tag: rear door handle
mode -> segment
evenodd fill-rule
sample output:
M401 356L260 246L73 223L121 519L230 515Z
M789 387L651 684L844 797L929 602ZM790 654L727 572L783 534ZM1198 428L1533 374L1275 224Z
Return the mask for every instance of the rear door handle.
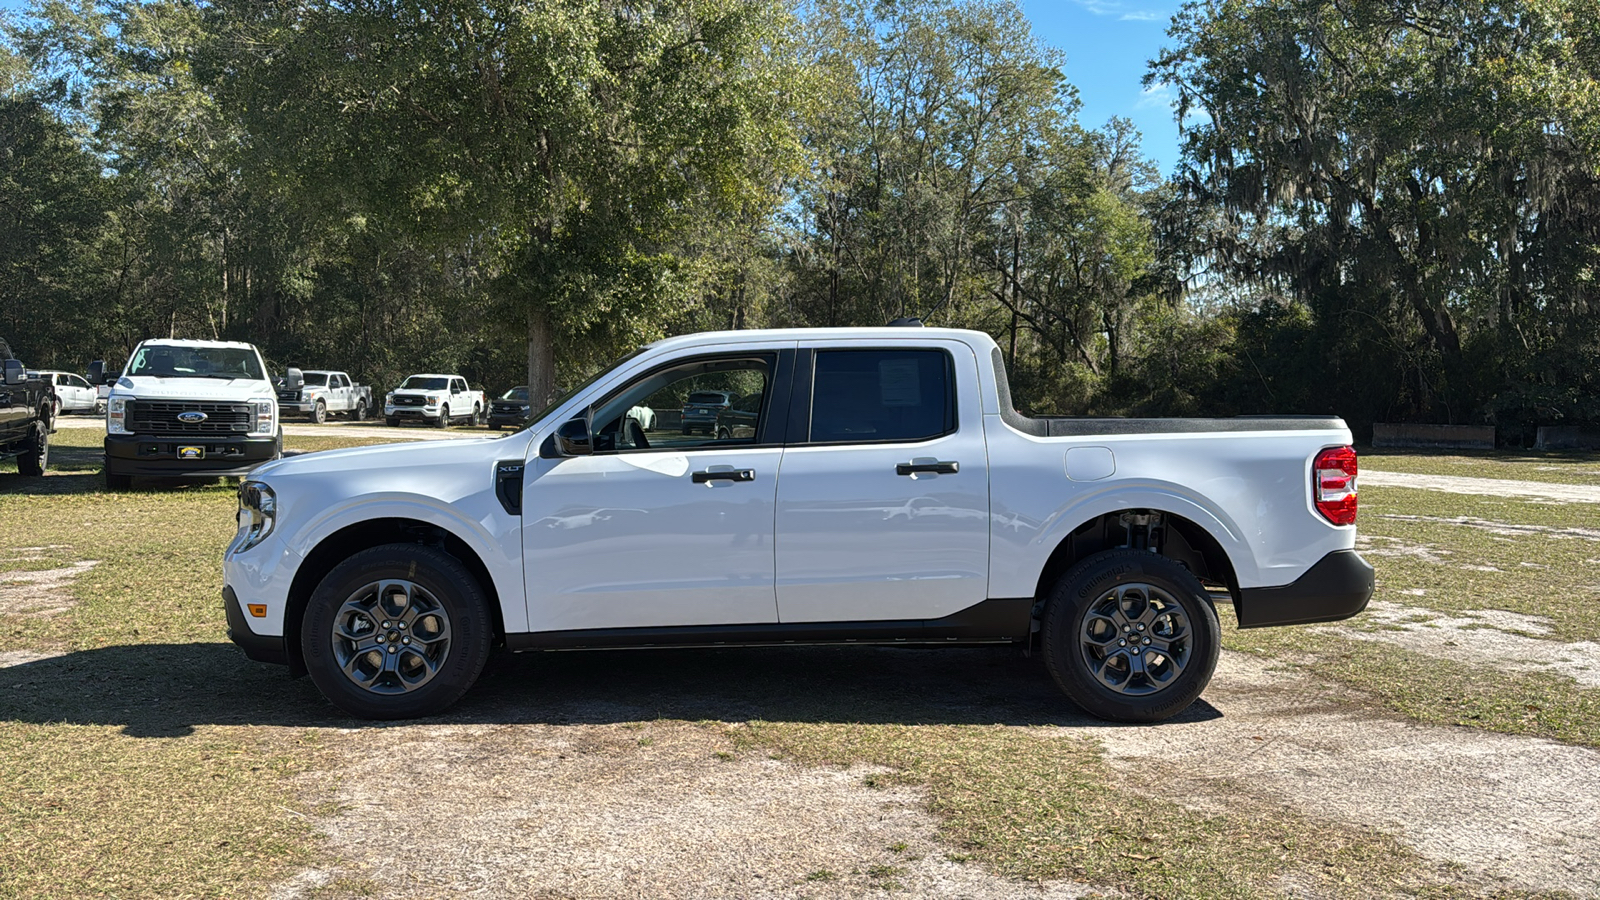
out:
M707 483L712 481L721 480L736 482L753 482L756 472L752 469L716 468L693 473L692 480L695 484Z
M959 461L914 461L909 463L901 463L896 465L896 474L902 476L913 476L920 473L947 474L956 474L959 470Z

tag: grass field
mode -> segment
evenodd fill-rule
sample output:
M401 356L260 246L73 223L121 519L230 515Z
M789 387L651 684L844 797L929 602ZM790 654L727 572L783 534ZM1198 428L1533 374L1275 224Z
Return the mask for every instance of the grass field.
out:
M0 466L0 658L0 671L0 897L260 896L303 867L339 862L317 823L333 815L331 793L305 789L363 750L363 730L335 714L308 682L247 661L226 643L219 597L221 551L234 532L232 484L167 487L110 495L99 477L98 433L62 430L45 480L23 481ZM669 674L646 656L552 656L500 661L459 713L465 720L510 725L524 721L532 683L572 704L627 701L652 713L621 717L617 726L645 730L675 723L703 736L708 753L770 757L804 767L879 766L867 784L909 785L923 791L950 859L1023 880L1068 878L1141 896L1280 897L1294 884L1315 897L1525 895L1423 860L1390 835L1301 816L1260 803L1201 810L1164 789L1159 772L1143 780L1111 768L1094 740L1052 738L1053 726L1082 718L1055 694L1035 660L980 654L982 678L946 662L892 662L845 651L795 651L781 659L804 660L803 691L786 668L757 655L675 655ZM1600 747L1600 691L1539 669L1537 649L1600 640L1600 540L1592 508L1366 487L1360 524L1364 551L1378 568L1385 618L1249 632L1226 627L1225 646L1345 686L1355 700L1409 719ZM1369 456L1371 468L1542 480L1567 472L1575 483L1600 468L1597 458ZM1460 630L1444 657L1395 639L1486 609L1523 617ZM1508 668L1503 653L1474 655L1473 636L1516 637L1527 668ZM904 877L893 851L861 883L892 894ZM381 882L357 879L324 886L327 895L387 894ZM318 437L289 439L302 451L376 441ZM820 869L794 893L826 887L842 874ZM905 684L897 667L909 665L935 686Z

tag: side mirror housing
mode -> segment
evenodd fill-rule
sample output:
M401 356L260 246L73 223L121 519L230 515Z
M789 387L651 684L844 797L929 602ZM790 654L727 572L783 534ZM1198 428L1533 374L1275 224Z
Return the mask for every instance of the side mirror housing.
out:
M291 367L286 370L284 380L284 389L288 391L298 391L302 389L304 383L303 372L299 368Z
M105 365L103 360L95 360L90 363L87 379L91 384L97 386L106 384L109 380L105 371Z
M11 359L4 361L4 381L6 385L18 385L27 382L27 375L25 367L20 360Z
M556 448L562 457L589 456L593 451L593 441L588 421L580 417L568 421L559 426L555 434Z

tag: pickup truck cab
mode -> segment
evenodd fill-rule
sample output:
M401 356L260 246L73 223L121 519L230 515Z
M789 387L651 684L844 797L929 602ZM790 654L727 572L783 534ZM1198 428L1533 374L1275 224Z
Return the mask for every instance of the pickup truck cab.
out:
M286 414L291 411L305 415L311 422L319 424L325 422L329 413L343 413L353 420L364 420L372 407L370 387L353 383L348 374L342 371L322 370L302 370L298 389L286 380L276 386L281 410Z
M1219 655L1218 603L1230 603L1242 628L1341 619L1364 609L1373 589L1373 571L1355 552L1356 462L1345 423L1330 417L1165 420L1027 418L1013 410L1000 352L989 335L965 330L889 328L711 332L662 340L618 361L507 437L320 452L264 466L241 485L238 532L224 559L224 600L231 637L254 659L282 662L311 677L333 704L358 717L392 718L432 714L457 700L477 678L494 644L515 650L835 642L946 645L993 643L1040 646L1057 685L1090 713L1122 721L1154 721L1177 714L1202 693ZM758 399L752 426L698 435L644 431L630 409L674 407L697 390Z
M456 420L464 420L474 425L481 424L486 408L483 393L469 388L466 379L460 376L435 374L420 374L409 376L395 390L386 395L384 410L387 426L397 426L407 419L430 421L438 427L443 429Z
M157 339L139 343L119 377L110 375L99 361L91 363L90 382L113 382L106 404L105 473L108 489L128 489L136 476L189 479L245 475L259 464L282 457L282 438L276 393L258 350L248 343Z

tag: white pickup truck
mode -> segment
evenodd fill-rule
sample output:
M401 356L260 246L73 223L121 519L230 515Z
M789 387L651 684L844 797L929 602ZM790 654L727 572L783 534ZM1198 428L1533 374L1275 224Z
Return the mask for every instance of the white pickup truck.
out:
M407 377L401 385L386 395L384 410L387 426L397 426L407 419L429 420L439 428L445 428L454 420L465 420L474 425L482 424L487 408L483 393L469 388L467 381L462 376L432 374L418 374Z
M280 407L286 415L291 411L306 415L313 423L325 423L328 413L344 413L353 420L364 420L372 406L370 387L353 383L348 374L342 371L289 369L277 386Z
M940 645L1004 643L1039 647L1064 693L1094 715L1125 721L1160 721L1186 708L1208 684L1220 651L1216 603L1230 603L1241 628L1335 620L1361 612L1373 591L1373 570L1355 553L1356 463L1349 430L1339 418L1137 419L1026 418L1013 409L1000 352L990 336L965 330L890 328L714 332L662 340L621 359L507 437L319 452L264 466L241 485L237 535L224 556L224 600L231 637L253 659L286 663L352 716L392 719L437 713L464 695L496 645L524 650L838 642ZM694 391L758 397L747 427L693 436L642 429L631 408L677 408Z
M258 350L250 343L154 339L139 343L120 375L107 371L100 360L91 364L89 381L94 384L112 383L107 402L104 471L109 489L128 489L135 476L206 479L245 474L257 465L282 456L282 438L276 394Z

